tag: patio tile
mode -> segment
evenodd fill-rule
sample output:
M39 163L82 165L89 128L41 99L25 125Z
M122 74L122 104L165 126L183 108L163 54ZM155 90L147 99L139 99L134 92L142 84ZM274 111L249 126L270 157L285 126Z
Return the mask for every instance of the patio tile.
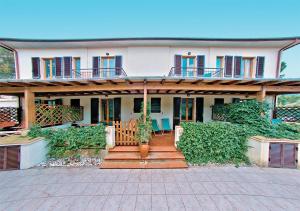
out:
M200 206L196 197L194 196L196 195L181 195L181 198L184 204L185 208L190 208L196 210L198 209L199 211L200 207Z
M197 210L291 210L300 210L299 200L300 174L298 170L251 168L217 167L194 167L183 170L153 170L147 171L140 169L136 170L101 170L93 168L65 168L33 169L22 171L0 172L0 191L0 210L101 210ZM14 181L14 185L5 185L3 181L9 182ZM280 177L291 178L291 182L287 182ZM206 181L204 175L214 175ZM221 180L220 176L215 176L219 173L225 178ZM35 178L27 181L27 177ZM265 180L269 177L274 177L270 180ZM106 177L110 177L105 183Z
M138 194L151 194L151 183L139 183L138 188Z
M122 198L119 209L121 211L134 211L135 209L137 197L136 195L123 195Z
M166 194L165 186L164 183L152 183L151 186L151 190L152 194Z
M179 182L181 183L177 183L177 184L179 188L180 194L192 194L194 193L192 188L191 187L189 183L185 182Z
M106 195L110 193L113 185L113 183L99 183L99 188L97 190L96 194L99 195Z
M217 206L216 205L213 200L212 200L210 196L206 195L196 195L197 201L198 199L199 206L200 206L202 210L209 210L213 211L214 210L218 210Z
M227 198L223 195L215 195L211 196L211 198L214 202L219 210L237 210L237 208L233 206Z
M122 196L120 195L114 195L107 197L102 208L101 209L101 210L110 211L115 211L119 210L119 208L121 204Z
M138 188L139 184L137 183L127 183L125 187L124 194L138 194Z
M93 196L89 201L89 202L86 207L86 210L101 210L104 205L105 202L107 198L107 196Z
M151 209L151 203L152 203L151 199L151 195L137 195L137 197L135 209L137 211L146 210L144 211L148 210L150 211Z
M114 183L111 190L110 194L114 195L117 194L123 194L125 190L126 184L124 183Z
M152 197L151 206L152 210L168 210L168 205L166 195L152 195Z
M178 194L180 193L179 188L177 184L178 183L164 183L166 192L166 194Z
M206 188L204 186L207 184L209 184L204 182L204 183L195 182L197 183L192 183L190 184L192 189L195 195L196 194L206 194L207 192Z

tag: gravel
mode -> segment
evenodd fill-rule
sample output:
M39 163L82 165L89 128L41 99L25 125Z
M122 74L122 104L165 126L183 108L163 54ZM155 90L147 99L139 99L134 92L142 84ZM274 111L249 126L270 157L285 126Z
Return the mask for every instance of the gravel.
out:
M37 167L74 167L93 166L97 166L102 162L102 158L98 157L83 157L79 158L69 158L53 159L55 158L48 159L48 160L37 165Z

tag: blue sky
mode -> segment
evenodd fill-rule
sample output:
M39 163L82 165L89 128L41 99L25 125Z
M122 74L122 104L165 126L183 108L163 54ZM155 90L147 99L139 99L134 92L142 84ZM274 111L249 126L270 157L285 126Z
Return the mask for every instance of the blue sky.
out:
M29 38L99 38L122 37L197 37L244 38L300 36L300 10L300 0L230 0L155 0L148 1L138 0L119 0L109 1L83 0L79 1L71 0L53 0L49 1L33 0L20 1L10 0L2 0L0 5L1 9L0 16L1 24L0 37ZM283 58L288 64L286 72L287 77L300 77L300 45L284 53Z

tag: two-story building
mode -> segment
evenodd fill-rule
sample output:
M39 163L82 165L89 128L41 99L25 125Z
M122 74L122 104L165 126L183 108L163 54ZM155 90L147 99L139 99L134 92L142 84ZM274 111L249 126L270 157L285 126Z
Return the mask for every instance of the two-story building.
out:
M260 100L266 100L274 105L275 95L286 93L300 93L300 79L279 79L279 73L282 51L299 44L299 38L242 39L186 38L136 38L102 39L62 40L7 39L0 39L0 45L15 52L16 79L0 79L0 94L18 95L23 98L24 121L27 128L36 121L36 112L35 108L37 104L83 106L83 117L82 122L87 124L103 122L109 124L115 120L127 121L137 118L142 102L148 101L151 105L151 115L153 119L157 119L159 124L161 118L168 118L173 127L183 121L210 121L212 116L212 106L216 104L222 104L244 99L256 98Z

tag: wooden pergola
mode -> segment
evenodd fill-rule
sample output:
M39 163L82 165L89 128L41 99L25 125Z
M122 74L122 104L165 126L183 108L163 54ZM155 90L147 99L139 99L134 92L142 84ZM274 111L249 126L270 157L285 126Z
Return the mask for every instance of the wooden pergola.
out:
M193 78L171 77L121 77L123 78L101 79L67 79L45 80L36 79L12 80L0 80L0 95L15 95L24 96L25 104L25 127L28 128L35 121L35 105L34 101L35 97L46 96L76 96L99 95L121 95L144 94L144 102L147 102L147 94L160 94L164 95L168 94L203 95L227 95L236 94L255 95L258 100L263 101L266 95L272 95L296 93L300 93L300 79L240 79L208 78ZM146 105L144 109L146 110Z

